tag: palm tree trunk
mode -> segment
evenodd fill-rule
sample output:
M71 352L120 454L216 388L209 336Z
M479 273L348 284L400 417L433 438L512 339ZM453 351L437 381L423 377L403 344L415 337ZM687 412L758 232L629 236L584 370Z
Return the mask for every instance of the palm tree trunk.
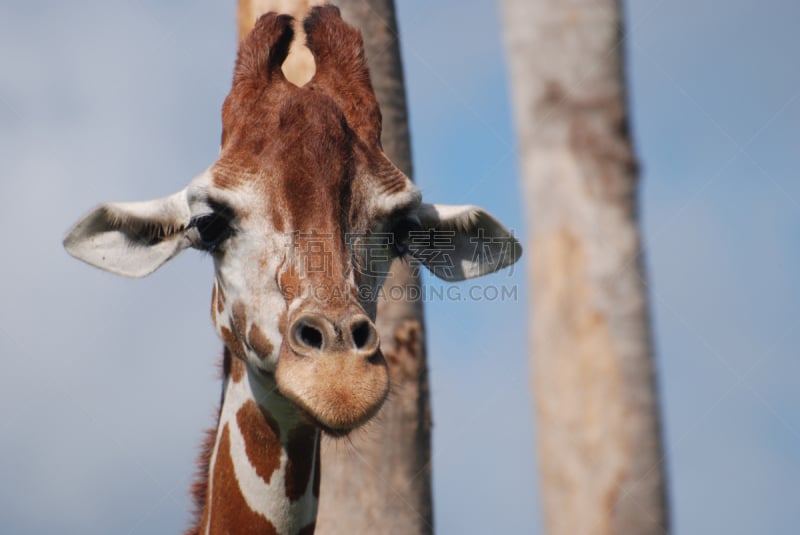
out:
M546 531L549 535L662 534L669 530L659 412L640 233L637 218L637 168L628 130L621 41L622 13L618 0L504 0L504 21L521 160L521 173L529 227L529 277L531 288L532 385L536 404L537 442Z
M347 441L324 440L322 447L322 470L320 506L316 533L323 535L349 535L359 533L390 533L398 535L413 535L433 533L430 451L431 420L422 301L418 299L379 301L377 321L382 349L390 367L392 393L381 411L365 430L356 433ZM362 31L371 78L383 117L382 143L386 154L408 177L413 176L404 82L394 5L393 0L336 0L344 19ZM286 12L301 20L310 6L323 3L319 0L239 0L239 30L242 37L248 32L259 15L269 11ZM301 84L310 78L313 71L313 59L309 65L306 52L296 45L284 69L289 80ZM384 287L406 288L408 293L419 296L419 279L412 274L407 264L395 263L392 267L393 274ZM299 31L296 43L304 40Z

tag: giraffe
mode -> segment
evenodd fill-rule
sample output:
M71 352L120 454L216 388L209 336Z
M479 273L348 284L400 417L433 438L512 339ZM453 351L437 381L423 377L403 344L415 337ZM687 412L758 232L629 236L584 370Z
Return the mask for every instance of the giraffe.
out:
M312 79L301 87L288 81L281 70L294 38L293 17L271 13L261 16L239 47L231 90L223 103L221 151L215 162L176 194L150 201L105 203L90 211L71 228L63 242L68 253L100 269L130 277L144 277L189 247L209 253L215 265L210 317L223 343L223 393L217 423L202 447L199 478L194 486L196 519L188 534L308 534L314 532L319 495L321 433L341 438L368 421L379 410L389 391L389 377L375 325L377 296L394 259L402 256L447 281L463 280L492 272L517 262L522 249L511 233L489 213L476 207L424 204L419 189L385 157L380 144L381 114L371 86L360 33L343 21L336 6L315 6L301 24L316 67Z

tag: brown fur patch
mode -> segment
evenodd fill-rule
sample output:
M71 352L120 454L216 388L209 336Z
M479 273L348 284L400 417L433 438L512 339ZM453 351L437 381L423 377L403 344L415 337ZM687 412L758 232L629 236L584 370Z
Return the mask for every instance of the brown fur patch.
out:
M230 367L230 377L233 382L236 383L240 382L244 377L246 373L246 367L244 361L240 359L232 359Z
M234 334L231 330L224 326L220 327L221 335L226 346L234 356L242 360L246 359L244 348L242 342Z
M230 440L230 431L227 424L223 429L218 447L213 476L214 493L211 497L211 513L209 521L211 533L246 535L278 535L277 530L271 522L260 514L252 510L247 504L236 479L231 453Z
M278 277L279 285L282 291L287 304L297 295L301 293L300 285L301 281L297 269L296 265L291 265L278 273ZM279 318L279 331L285 334L287 325L287 310L283 309Z
M217 310L218 314L222 314L224 310L225 300L226 300L225 295L222 288L217 287L216 298ZM216 283L215 286L219 286Z
M251 347L262 360L271 356L274 350L274 346L258 325L252 324L249 331L248 340Z
M278 326L279 332L285 333L288 325L288 312L285 308L281 313L279 317Z
M259 476L269 485L273 473L280 467L281 448L278 430L273 419L268 420L253 400L248 400L237 413L236 417L239 428L245 440L245 450L248 458Z
M237 301L232 306L232 325L233 331L237 338L244 340L247 333L247 324L246 307L241 301Z
M293 502L298 500L306 490L311 477L312 464L317 454L315 450L315 439L318 432L310 425L300 425L290 431L288 442L286 446L288 458L285 483L287 497Z
M230 378L235 383L241 381L246 372L245 362L240 358L234 357L230 349L226 346L224 350L222 366L223 378Z

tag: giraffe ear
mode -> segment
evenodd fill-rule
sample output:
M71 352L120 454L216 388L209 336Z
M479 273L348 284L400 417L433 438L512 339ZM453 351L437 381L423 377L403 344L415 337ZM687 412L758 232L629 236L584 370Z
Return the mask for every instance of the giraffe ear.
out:
M460 281L485 275L514 264L522 255L522 247L510 231L488 212L476 206L435 205L422 203L417 212L422 230L416 240L414 235L410 235L408 247L410 254L424 265L436 276L450 282Z
M186 189L170 196L150 201L123 203L106 203L95 208L78 221L69 231L62 243L69 254L96 267L121 275L138 278L148 275L190 245L186 232L191 216Z

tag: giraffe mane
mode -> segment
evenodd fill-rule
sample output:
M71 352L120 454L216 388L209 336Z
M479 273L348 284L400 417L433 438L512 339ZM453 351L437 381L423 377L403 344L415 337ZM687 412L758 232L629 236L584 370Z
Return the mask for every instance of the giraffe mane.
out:
M214 426L206 429L196 462L196 468L193 481L190 488L190 494L192 502L192 508L191 512L192 518L190 526L183 535L199 535L203 520L202 516L208 497L210 470L211 460L216 440L223 400L221 398L219 409L215 411ZM220 378L224 380L230 374L231 358L226 347L223 353L223 357L218 363Z
M184 532L184 535L200 535L203 511L207 501L209 484L209 475L210 465L217 434L217 425L212 428L205 429L204 437L201 447L193 482L191 486L190 493L192 501L192 518L191 527Z

